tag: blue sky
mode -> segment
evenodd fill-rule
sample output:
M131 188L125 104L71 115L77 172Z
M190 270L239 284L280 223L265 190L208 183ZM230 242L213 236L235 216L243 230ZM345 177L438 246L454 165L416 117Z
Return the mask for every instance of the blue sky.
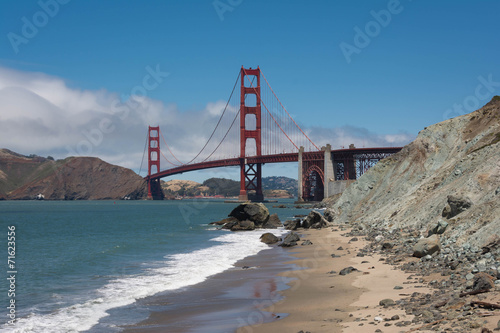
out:
M113 103L117 98L125 103L151 70L163 73L154 86L125 119L113 120L113 131L95 139L95 144L84 152L111 162L138 170L143 150L147 123L152 122L174 127L178 134L171 142L172 148L178 146L186 159L199 147L186 147L175 141L191 135L190 128L202 137L216 119L205 118L211 107L220 107L229 95L240 67L260 67L283 103L296 120L322 144L329 141L334 148L351 143L368 146L403 145L411 141L424 127L473 110L487 103L492 96L500 93L500 26L498 1L291 1L210 0L188 1L116 1L43 0L39 1L0 1L0 146L26 154L50 155L61 158L78 151L78 142L89 139L82 133L99 127L100 120L113 114ZM200 180L213 176L237 177L237 170L185 174L177 178ZM265 175L296 175L295 165L279 165L265 167Z

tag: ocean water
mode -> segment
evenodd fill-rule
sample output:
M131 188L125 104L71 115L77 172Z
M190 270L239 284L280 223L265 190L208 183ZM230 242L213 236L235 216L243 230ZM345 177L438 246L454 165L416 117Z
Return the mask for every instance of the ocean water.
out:
M136 301L159 293L188 288L232 267L237 261L269 248L258 240L263 230L237 233L217 229L208 223L225 218L235 205L215 200L184 200L172 201L0 201L0 251L3 255L3 281L0 285L1 315L0 332L119 332L121 326L136 323L147 318L150 313L145 309L133 311ZM12 295L12 281L7 280L12 269L8 267L8 245L8 231L15 226L14 284L15 296ZM267 204L271 213L276 212L282 220L308 211L293 208L285 209L273 209L271 204ZM9 306L14 299L16 320L14 325L8 323ZM287 203L292 207L291 200L282 200L278 204ZM273 233L285 233L281 230Z

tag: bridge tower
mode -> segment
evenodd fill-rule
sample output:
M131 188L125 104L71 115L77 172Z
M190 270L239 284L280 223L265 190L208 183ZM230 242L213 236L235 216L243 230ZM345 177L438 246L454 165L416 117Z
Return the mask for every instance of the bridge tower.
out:
M256 148L256 156L262 156L261 145L261 105L260 82L260 68L254 69L250 68L246 70L242 65L241 72L240 115L240 191L239 200L249 200L248 191L255 191L255 197L251 198L254 201L263 201L262 184L262 163L247 163L246 156L246 146L249 139L254 140ZM249 127L255 123L255 129ZM253 116L254 120L250 120Z
M146 177L148 186L148 200L156 199L163 200L163 192L160 185L160 179L151 179L150 177L152 174L160 172L160 156L159 133L159 126L155 127L149 126L148 129L148 176ZM157 168L153 172L153 167Z

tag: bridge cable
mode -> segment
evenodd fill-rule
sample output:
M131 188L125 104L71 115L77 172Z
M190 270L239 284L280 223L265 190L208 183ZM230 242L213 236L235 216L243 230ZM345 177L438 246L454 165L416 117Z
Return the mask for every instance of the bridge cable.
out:
M260 94L256 94L258 95L260 100L261 100L262 106L263 104L265 108L268 113L277 125L282 132L287 138L294 146L298 151L299 149L296 144L292 141L288 135L283 129L281 126L276 120L260 97ZM251 82L251 87L254 88L252 83ZM244 69L245 73L246 75L246 71Z
M144 161L144 157L146 152L149 136L149 132L146 137L146 140L144 149L142 158L140 167L139 171L139 175L140 175L142 171L142 166Z
M217 124L209 138L203 147L195 157L190 161L184 164L189 164L193 162L203 151L207 146L210 141L214 135L226 111L228 106L236 87L241 74L242 73L239 73L227 103L222 114L217 123ZM213 151L211 155L210 153L210 157L213 153ZM219 144L220 145L216 147L218 147L221 145Z
M168 144L166 142L160 129L160 136L161 136L163 141L167 148L170 153L174 158L176 160L181 164L179 165L175 164L170 162L169 160L165 158L170 163L175 166L180 166L184 164L179 160L177 158L173 153L170 148Z
M226 138L233 126L236 120L240 115L241 109L239 109L232 122L229 128L226 133L221 140L217 146L202 162L204 162L208 160L215 152L220 146ZM251 82L252 86L255 79L255 77L254 77ZM245 95L245 99L246 101L246 97ZM233 90L234 92L234 87ZM239 79L239 76L238 77Z
M261 70L261 74L271 91L276 98L277 100L288 116L302 133L317 150L320 151L321 149L317 147L315 143L307 136L301 128L290 115L279 99L276 95L274 91L267 80L262 71Z

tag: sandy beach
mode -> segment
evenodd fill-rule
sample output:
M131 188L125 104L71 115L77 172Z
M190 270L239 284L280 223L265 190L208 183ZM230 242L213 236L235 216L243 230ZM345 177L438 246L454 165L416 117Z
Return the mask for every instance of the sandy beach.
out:
M294 278L289 288L282 293L286 297L266 310L277 313L290 313L285 319L278 319L271 323L240 328L237 333L249 332L260 333L291 332L296 333L300 331L321 332L374 332L377 326L382 327L384 332L398 332L411 330L413 326L408 326L403 329L393 325L384 327L385 320L399 316L400 320L411 321L411 316L406 316L403 310L386 309L379 305L380 300L389 298L395 301L416 292L428 292L428 289L417 283L408 284L408 274L398 270L380 260L380 255L358 257L357 252L367 244L361 239L351 241L352 237L342 236L348 231L335 227L331 229L300 231L302 241L309 240L314 244L294 247L290 250L297 259L290 262L304 268L281 273L282 276ZM359 270L346 275L339 275L340 270L350 266ZM403 287L403 289L393 289L397 286Z
M390 299L396 302L401 299L408 298L414 293L433 293L425 284L437 276L429 276L419 279L386 263L381 255L373 253L360 256L358 251L367 244L363 237L346 236L348 229L341 230L340 226L326 229L298 231L301 236L300 244L305 240L310 240L313 244L294 247L290 250L297 259L291 262L304 269L288 271L279 275L295 279L289 283L290 288L282 292L285 298L265 310L275 313L289 313L287 317L266 324L241 327L237 333L270 333L283 332L288 333L309 332L313 333L326 332L340 332L351 333L376 332L393 333L418 331L423 332L434 332L432 324L412 323L413 315L407 315L405 311L396 306L383 307L379 302L385 299ZM482 325L491 329L495 328L500 317L497 313L487 316ZM358 270L345 275L338 274L343 269L352 266ZM441 331L446 328L453 331L453 321L442 322ZM498 303L498 294L494 294L493 298L485 300ZM481 332L481 328L468 330L468 332ZM408 258L407 261L416 261L416 258Z

